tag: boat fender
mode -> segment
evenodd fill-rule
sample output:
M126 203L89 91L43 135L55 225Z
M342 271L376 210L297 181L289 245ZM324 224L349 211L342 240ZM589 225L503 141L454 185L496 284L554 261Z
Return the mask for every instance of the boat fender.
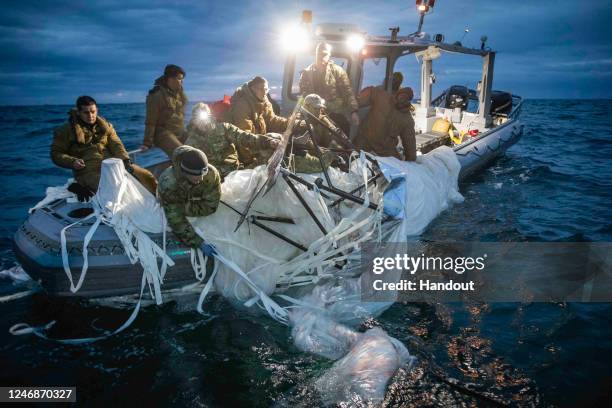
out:
M449 133L453 126L452 125L448 120L444 119L440 118L442 119L437 119L434 123L432 127L432 132L444 134Z

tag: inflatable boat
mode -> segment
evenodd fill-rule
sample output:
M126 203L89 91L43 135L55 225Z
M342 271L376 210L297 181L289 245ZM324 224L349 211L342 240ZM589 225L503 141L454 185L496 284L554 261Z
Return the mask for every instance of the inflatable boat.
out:
M83 264L83 241L95 220L79 221L91 214L91 205L66 198L57 198L33 210L14 235L14 252L23 269L50 294L61 296L104 297L138 293L141 285L142 269L140 265L132 263L113 228L103 224L98 227L88 246L88 271L82 287L76 292L71 291L63 263L61 244L61 233L64 228L71 226L66 232L66 249L74 281L78 280ZM481 135L453 148L461 167L459 177L463 178L490 163L520 138L522 128L512 120L499 129ZM190 248L184 247L172 233L168 232L165 243L167 255L176 263L168 271L164 280L164 289L168 290L196 283L191 262ZM168 164L163 152L151 151L135 159L158 175ZM433 142L438 144L439 135L422 135L421 144L427 148ZM250 219L248 223L254 228L268 229L271 221ZM150 234L151 239L161 247L163 243L162 233ZM343 198L342 191L335 191L341 195L329 193L333 198L331 204ZM435 148L425 155L434 153Z
M362 31L353 25L321 24L311 40L326 40L332 45L332 58L346 61L350 80L356 93L361 89L368 60L375 59L377 67L383 59L386 64L384 86L390 90L393 71L398 58L416 56L421 65L420 99L413 104L417 147L421 158L436 154L437 149L453 150L460 166L459 181L489 164L520 139L524 129L519 119L522 103L521 97L505 92L492 91L494 52L484 45L479 49L466 48L458 44L446 44L438 36L433 40L423 32L400 38L395 30L389 37L364 36ZM62 296L102 297L137 293L141 287L142 267L132 262L112 227L103 224L98 227L87 247L87 277L78 291L72 290L65 266L67 255L73 280L78 280L84 263L83 242L94 221L86 218L92 211L89 205L77 202L66 197L60 197L44 203L31 212L14 236L14 251L24 270L50 294ZM431 96L433 79L432 61L444 53L473 55L482 58L482 75L476 91L460 86L453 86L433 100ZM164 278L164 289L172 289L197 282L193 270L191 249L185 247L169 232L164 243L162 234L149 234L153 242L160 246L165 244L166 252L174 263ZM308 250L306 246L278 232L276 226L288 221L270 214L259 216L249 213L247 209L233 207L234 216L244 219L248 217L246 224L302 251ZM312 60L313 49L307 47L288 53L285 65L282 92L282 110L286 115L293 110L298 100L293 82L296 75L296 58L303 52ZM337 189L326 192L326 205L334 206L340 203L363 203L364 197L371 193L362 187L354 191ZM153 150L135 155L133 160L158 175L169 164L162 152ZM376 168L370 175L379 188L385 179L377 177ZM302 180L302 185L312 190L315 183ZM354 41L346 41L357 36L363 36L356 47ZM65 230L64 257L62 253L62 230ZM316 185L318 190L325 186L321 177ZM288 179L301 177L289 172ZM446 124L446 128L440 131L440 123Z

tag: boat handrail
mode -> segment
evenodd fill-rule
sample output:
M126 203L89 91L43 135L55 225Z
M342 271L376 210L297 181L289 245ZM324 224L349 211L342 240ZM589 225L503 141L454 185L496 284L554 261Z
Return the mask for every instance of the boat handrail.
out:
M508 118L511 119L516 119L520 113L521 107L522 107L523 99L521 96L516 95L512 95L513 102L513 106L512 111L508 114ZM514 103L514 99L518 99L518 103Z
M445 99L448 92L448 89L438 96L431 102L431 106L438 106L442 99L443 101L444 97Z
M131 161L134 162L136 161L136 155L141 153L144 151L140 148L139 148L132 150L128 151L128 154Z

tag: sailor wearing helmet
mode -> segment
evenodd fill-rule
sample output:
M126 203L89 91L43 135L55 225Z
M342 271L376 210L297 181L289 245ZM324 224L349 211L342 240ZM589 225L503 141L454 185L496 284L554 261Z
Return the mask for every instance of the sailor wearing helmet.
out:
M232 124L223 122L216 122L207 103L198 102L192 110L192 117L187 127L187 136L186 144L202 150L207 156L209 161L219 170L222 180L232 171L245 168L244 158L239 152L247 150L257 157L257 152L262 150L273 151L279 142L277 138L263 135L259 135L242 130ZM249 164L266 164L260 162L249 160Z
M216 211L220 201L221 193L221 181L219 173L215 167L208 163L208 159L202 151L190 146L180 146L174 150L172 158L172 166L166 169L159 178L158 194L169 225L174 233L184 244L193 248L201 248L206 255L214 254L214 248L206 243L196 232L186 217L200 217L210 215Z

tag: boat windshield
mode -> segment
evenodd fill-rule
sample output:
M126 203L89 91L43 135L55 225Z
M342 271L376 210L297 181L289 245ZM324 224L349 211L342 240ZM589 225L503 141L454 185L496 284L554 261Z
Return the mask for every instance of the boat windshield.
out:
M371 86L375 86L384 85L384 83L386 72L387 58L372 58L364 60L363 66L363 76L361 89Z

